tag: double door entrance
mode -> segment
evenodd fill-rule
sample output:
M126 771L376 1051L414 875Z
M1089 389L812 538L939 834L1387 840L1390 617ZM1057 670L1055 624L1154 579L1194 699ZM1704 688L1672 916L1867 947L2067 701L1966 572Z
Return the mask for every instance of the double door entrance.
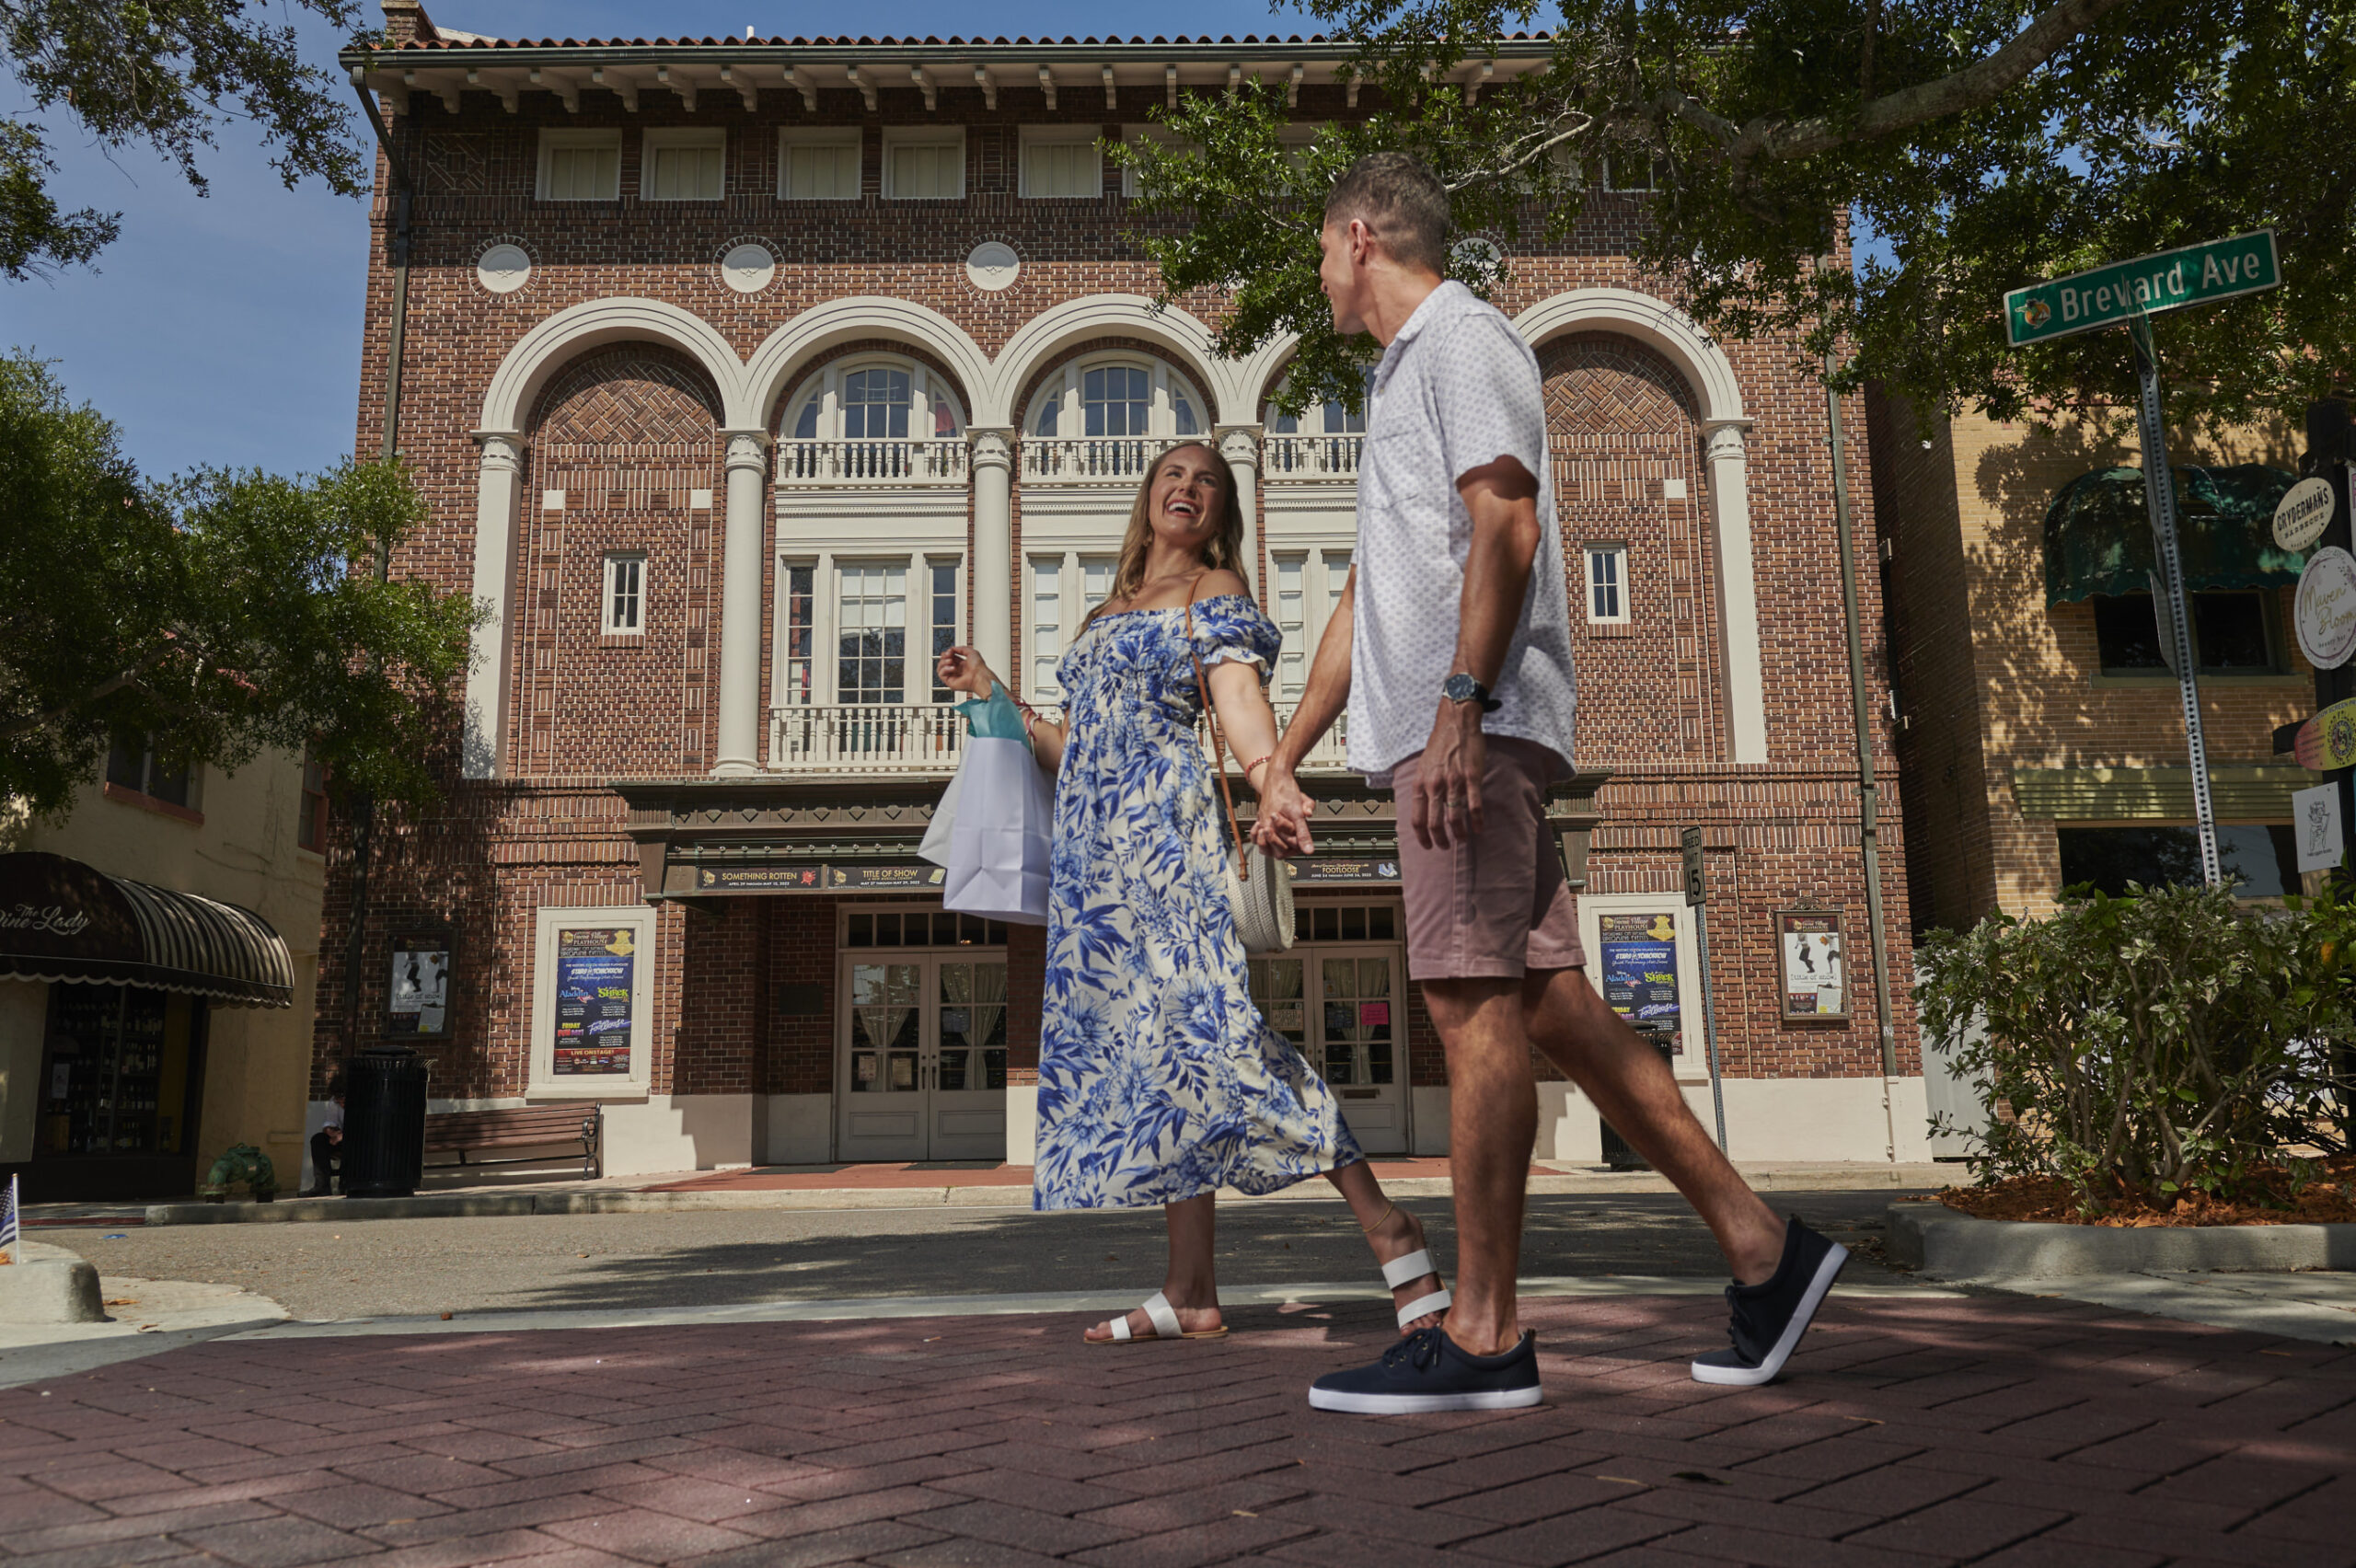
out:
M1006 1148L1006 963L1004 958L953 953L859 956L843 961L842 1081L838 1094L837 1153L842 1161L1003 1159Z
M1403 976L1403 951L1394 944L1327 943L1309 941L1280 954L1249 960L1252 996L1271 1027L1299 1046L1339 1097L1345 1122L1369 1155L1403 1155L1410 1152L1400 986Z

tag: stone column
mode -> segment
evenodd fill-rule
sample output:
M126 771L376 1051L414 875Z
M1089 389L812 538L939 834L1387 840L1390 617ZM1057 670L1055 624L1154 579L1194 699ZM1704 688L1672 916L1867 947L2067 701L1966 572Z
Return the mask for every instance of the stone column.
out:
M766 481L768 436L763 431L724 431L727 504L723 556L717 752L712 772L722 775L755 773L760 769L760 662L764 551L768 541Z
M1021 678L1013 659L1013 586L1011 487L1016 431L1010 427L978 427L970 431L974 517L974 550L971 563L972 611L968 640L993 671L1019 690Z
M1726 658L1726 706L1734 763L1761 763L1770 759L1764 707L1762 658L1751 536L1747 497L1746 421L1706 424L1705 459L1709 467L1710 496L1719 569L1718 594L1722 614L1721 633Z
M476 603L490 605L490 617L471 634L469 664L466 679L462 763L464 778L489 778L503 772L508 698L514 629L511 608L514 596L523 449L520 432L476 431L473 436L480 447L472 591Z
M1243 523L1242 557L1242 574L1256 594L1264 600L1257 516L1257 475L1262 431L1259 426L1222 426L1217 431L1218 449L1229 466Z

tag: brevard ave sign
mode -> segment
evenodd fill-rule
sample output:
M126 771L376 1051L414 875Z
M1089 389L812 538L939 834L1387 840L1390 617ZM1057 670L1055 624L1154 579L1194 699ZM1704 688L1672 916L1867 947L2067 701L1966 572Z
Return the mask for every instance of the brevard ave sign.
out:
M2269 229L2125 261L2013 291L2004 297L2009 346L2018 347L2120 324L2131 317L2276 287L2281 281L2273 233Z

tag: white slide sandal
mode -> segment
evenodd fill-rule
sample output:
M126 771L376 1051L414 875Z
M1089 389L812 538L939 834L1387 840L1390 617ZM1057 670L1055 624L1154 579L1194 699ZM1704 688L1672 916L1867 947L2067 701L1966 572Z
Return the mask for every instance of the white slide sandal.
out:
M1126 1313L1110 1320L1112 1337L1105 1341L1084 1340L1085 1343L1101 1346L1126 1343L1142 1343L1168 1340L1208 1340L1226 1336L1230 1331L1224 1324L1213 1331L1185 1332L1163 1293L1157 1292L1138 1309L1146 1313L1153 1331L1151 1334L1140 1336L1132 1332Z
M1382 1274L1387 1286L1392 1290L1426 1275L1438 1275L1438 1272L1427 1249L1419 1249L1382 1265ZM1443 1284L1440 1288L1415 1299L1397 1310L1397 1325L1403 1331L1417 1319L1433 1313L1445 1312L1452 1304L1452 1294Z

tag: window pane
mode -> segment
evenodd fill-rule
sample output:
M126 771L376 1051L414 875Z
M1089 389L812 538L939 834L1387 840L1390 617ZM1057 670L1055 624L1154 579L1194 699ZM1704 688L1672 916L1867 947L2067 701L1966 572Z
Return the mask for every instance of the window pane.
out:
M1047 397L1040 405L1033 425L1033 434L1051 438L1058 435L1061 407L1060 395Z
M1277 671L1277 695L1280 700L1296 700L1303 686L1307 656L1304 585L1306 557L1288 554L1275 558L1276 580L1275 619L1283 639Z
M135 791L144 790L144 781L145 741L144 735L125 735L115 738L110 752L106 776L107 782Z
M798 417L794 429L794 440L811 440L816 438L822 398L814 395L803 406Z
M795 144L789 146L787 159L786 195L791 200L855 200L859 196L860 148L856 144Z
M2204 593L2192 595L2194 625L2201 668L2209 670L2266 671L2274 667L2261 598L2256 593Z
M784 689L779 700L786 705L807 704L813 701L813 665L814 567L798 566L786 569L786 637Z
M955 646L957 601L956 589L957 571L953 563L936 562L931 565L931 647L932 663L937 673L940 655ZM932 700L946 703L953 695L950 688L939 682L936 675L931 690Z
M1588 551L1590 619L1594 621L1618 621L1626 617L1623 584L1624 552L1618 548L1591 548Z
M899 704L904 698L906 604L906 568L878 565L842 569L838 617L838 700L847 704Z
M2105 671L2165 669L2152 597L2147 594L2119 596L2095 596L2093 603L2100 667Z
M1118 365L1096 367L1084 374L1082 394L1086 435L1126 437L1147 435L1150 394L1150 376L1144 369Z
M2200 885L2202 879L2197 829L2188 825L2156 825L2148 827L2060 828L2058 833L2062 885L2087 883L2114 897L2128 894L2130 882L2148 887ZM2288 826L2219 824L2217 831L2221 868L2240 897L2275 897L2299 886L2293 835Z
M148 774L145 791L150 797L174 805L186 806L189 801L190 767L185 762L170 765L151 752L148 761Z
M899 144L892 148L892 194L896 200L949 199L957 196L962 172L962 149L954 144Z
M907 438L911 377L907 371L884 367L872 367L853 372L843 380L843 409L846 439L904 439Z
M1201 433L1200 424L1192 401L1184 391L1172 387L1172 399L1175 433L1182 436L1189 436Z
M722 150L714 146L657 146L652 149L647 194L656 200L711 200L721 196L722 170Z
M1033 595L1030 620L1032 663L1031 695L1045 699L1060 691L1055 675L1062 651L1060 592L1061 558L1035 558L1033 561Z
M1024 147L1024 190L1031 198L1088 198L1102 192L1101 157L1097 146L1092 143L1036 143Z
M552 200L612 200L618 190L618 149L611 146L557 146L549 150L548 199Z

